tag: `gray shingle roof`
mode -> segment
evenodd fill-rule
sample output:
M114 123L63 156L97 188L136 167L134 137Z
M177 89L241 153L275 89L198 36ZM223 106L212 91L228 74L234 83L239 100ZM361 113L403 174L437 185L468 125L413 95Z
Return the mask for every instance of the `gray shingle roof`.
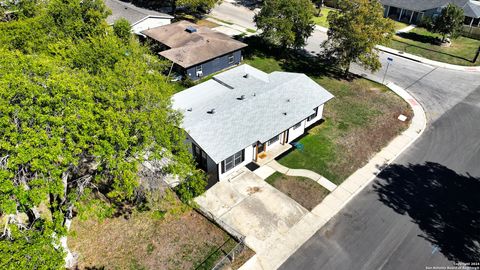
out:
M480 6L473 1L469 0L379 0L383 5L387 5L410 10L419 11L423 11L440 7L444 7L450 3L454 4L463 9L465 16L477 18L480 17Z
M137 7L130 3L123 2L118 0L105 0L105 4L110 10L111 8L112 14L106 18L107 24L113 24L117 19L124 18L129 21L132 25L142 20L147 17L160 17L170 19L174 18L170 15L147 9Z
M184 120L182 126L192 138L214 161L218 163L237 152L258 141L264 142L286 130L314 113L314 109L331 99L333 95L304 74L281 72L275 72L267 74L248 65L243 65L224 72L205 82L173 95L173 107L183 112ZM216 109L214 114L207 113L212 109ZM244 94L245 100L238 100Z

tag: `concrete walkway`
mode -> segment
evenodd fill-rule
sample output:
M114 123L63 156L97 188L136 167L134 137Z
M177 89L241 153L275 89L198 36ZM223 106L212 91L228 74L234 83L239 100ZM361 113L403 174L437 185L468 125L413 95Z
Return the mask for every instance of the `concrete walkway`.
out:
M416 25L410 25L406 27L396 31L396 33L405 33L410 31L416 27Z
M400 87L392 83L388 83L387 87L404 99L411 107L414 113L409 128L393 140L370 160L364 167L360 168L335 189L317 206L309 213L303 216L301 220L288 230L288 233L279 235L277 237L269 238L264 244L265 248L255 250L256 254L247 262L240 269L244 270L249 269L276 269L290 257L296 250L322 227L365 187L369 184L384 167L389 164L415 141L424 132L426 125L426 117L423 109L413 96Z
M292 176L296 176L305 177L311 179L319 184L331 192L338 187L336 185L324 177L315 172L309 170L301 169L291 169L279 163L275 160L273 160L268 163L264 166L267 166L277 171L286 175Z

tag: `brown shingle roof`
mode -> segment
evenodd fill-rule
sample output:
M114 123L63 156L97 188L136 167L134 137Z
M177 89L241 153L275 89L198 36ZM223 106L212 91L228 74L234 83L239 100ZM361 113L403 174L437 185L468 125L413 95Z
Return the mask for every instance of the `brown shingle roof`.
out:
M201 26L185 21L180 21L175 23L146 30L141 33L169 47L170 49L160 52L162 56L185 68L187 68L231 52L238 50L247 46L246 44L231 38L224 34L212 30L206 27ZM185 30L190 26L195 28L196 32L191 33Z

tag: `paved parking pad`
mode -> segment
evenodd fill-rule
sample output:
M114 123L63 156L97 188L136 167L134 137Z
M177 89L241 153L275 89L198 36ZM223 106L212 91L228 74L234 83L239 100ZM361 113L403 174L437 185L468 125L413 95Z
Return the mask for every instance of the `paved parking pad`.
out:
M281 235L285 234L307 214L309 211L290 198L267 183L258 176L245 168L242 173L236 177L230 180L219 182L195 200L201 210L223 225L227 231L229 227L244 236L246 244L255 251L262 250L270 238L276 238Z

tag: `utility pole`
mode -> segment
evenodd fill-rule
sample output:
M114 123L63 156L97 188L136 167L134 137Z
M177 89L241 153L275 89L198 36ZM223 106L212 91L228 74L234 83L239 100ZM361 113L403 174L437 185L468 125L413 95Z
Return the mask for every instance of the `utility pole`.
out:
M386 83L385 82L385 79L388 71L389 65L393 62L393 58L389 57L387 59L387 66L383 77L382 84Z

